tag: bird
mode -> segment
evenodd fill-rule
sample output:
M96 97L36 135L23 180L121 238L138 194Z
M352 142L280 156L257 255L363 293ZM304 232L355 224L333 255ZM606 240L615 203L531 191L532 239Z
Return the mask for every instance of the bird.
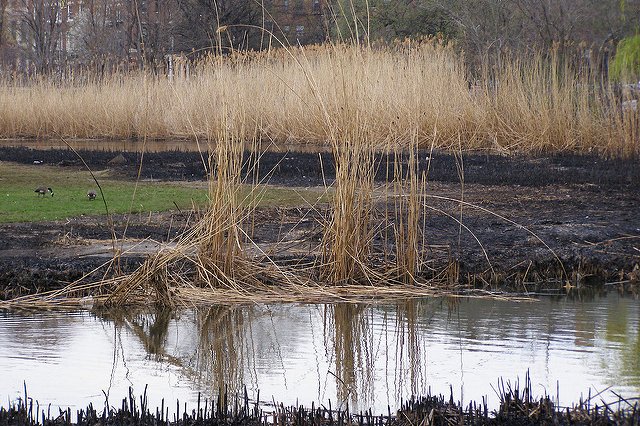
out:
M54 193L51 187L47 187L41 186L34 190L38 195L42 195L44 197L48 191L50 193L53 198L54 194Z
M95 200L97 196L97 194L95 190L89 190L87 193L87 198L88 196L89 200Z

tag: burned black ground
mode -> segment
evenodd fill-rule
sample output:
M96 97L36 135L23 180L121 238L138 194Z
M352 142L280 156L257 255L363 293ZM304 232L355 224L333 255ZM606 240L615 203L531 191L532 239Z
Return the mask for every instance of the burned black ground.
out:
M463 168L464 182L486 185L513 185L537 187L552 185L596 185L605 190L612 187L637 191L640 180L639 159L604 158L595 154L582 155L569 153L531 156L519 155L501 155L477 153L465 153L462 157L446 153L422 151L419 155L419 166L421 171L428 171L429 181L460 183L459 165ZM121 172L123 177L135 179L140 169L142 179L179 180L204 180L207 174L203 164L208 162L208 153L178 151L141 153L137 152L81 151L76 153L68 149L37 150L25 147L0 147L0 160L28 164L36 162L64 167L83 167L82 160L93 170L108 168ZM245 174L252 174L255 168L261 181L277 185L314 186L330 183L335 179L335 164L331 153L287 152L268 152L261 153L257 166L245 153ZM378 155L376 165L376 179L379 183L388 179L389 169L385 166L394 160L388 156Z

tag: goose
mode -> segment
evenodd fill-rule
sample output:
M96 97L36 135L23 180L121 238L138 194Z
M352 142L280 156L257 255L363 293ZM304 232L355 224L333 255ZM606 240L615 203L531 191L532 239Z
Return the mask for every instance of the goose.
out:
M88 196L89 200L95 200L97 196L97 194L95 190L89 190L87 193L87 198Z
M50 193L53 198L54 194L54 193L52 189L53 188L41 186L34 190L38 195L42 195L44 197L48 191Z

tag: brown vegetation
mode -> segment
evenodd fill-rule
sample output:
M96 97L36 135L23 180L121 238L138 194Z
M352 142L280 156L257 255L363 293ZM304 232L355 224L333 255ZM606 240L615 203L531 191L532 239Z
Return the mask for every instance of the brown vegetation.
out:
M365 132L371 143L379 148L391 143L407 147L414 133L419 145L456 149L479 149L503 152L594 151L616 156L638 155L638 112L622 107L623 97L616 94L608 83L574 69L554 55L533 55L527 60L504 57L500 69L483 68L479 81L469 83L465 75L462 57L448 46L432 42L374 49L352 46L327 45L315 48L282 50L204 59L196 65L190 77L170 79L137 72L100 78L90 75L74 75L60 84L38 79L21 85L5 79L0 85L0 137L135 138L144 136L158 138L216 138L228 121L215 112L226 108L234 126L245 130L241 138L252 140L256 128L258 137L269 140L332 143L334 128L346 132Z
M196 74L189 79L172 81L143 74L111 77L108 81L63 86L37 81L22 87L5 84L2 91L30 111L28 115L1 99L0 132L21 129L18 134L82 136L116 136L191 137L198 146L205 139L213 156L208 162L210 205L199 221L170 247L150 256L134 274L110 276L88 287L81 280L45 298L25 299L21 303L60 303L61 296L73 299L91 289L101 297L100 304L154 303L172 306L184 303L204 303L223 294L226 299L252 300L258 293L287 300L306 300L368 294L395 296L451 292L459 280L459 266L453 257L445 268L426 270L424 221L430 206L426 194L427 178L418 166L418 147L443 148L458 152L470 149L525 152L554 151L600 152L614 156L638 155L638 113L622 110L611 88L591 80L554 57L533 56L531 63L508 59L500 70L483 70L481 82L468 86L459 58L449 47L426 43L373 50L355 46L324 46L311 51L275 51L251 55L211 58L200 63ZM246 256L253 245L251 225L260 185L254 178L248 197L240 198L242 156L247 140L254 158L260 155L260 141L290 139L324 141L332 147L336 171L333 198L322 224L321 254L313 264L280 265L264 253L259 256ZM461 231L463 208L476 208L464 200L464 166L459 164L462 195L459 202ZM377 167L389 169L384 189L374 186ZM560 259L549 249L558 266L560 283L568 278ZM377 165L375 151L382 150L394 161ZM33 102L33 93L38 93L43 101ZM105 98L112 101L111 108L104 108Z

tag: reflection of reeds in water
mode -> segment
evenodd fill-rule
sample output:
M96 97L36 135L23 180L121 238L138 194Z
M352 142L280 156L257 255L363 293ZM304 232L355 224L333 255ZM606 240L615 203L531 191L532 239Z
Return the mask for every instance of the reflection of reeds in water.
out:
M396 367L395 377L397 381L396 396L398 400L402 397L406 372L408 372L409 387L412 395L417 395L424 391L424 374L420 335L418 331L420 324L424 324L424 318L420 318L427 314L421 310L422 302L415 300L410 300L403 303L398 303L396 306Z
M102 318L113 322L118 337L118 341L122 329L127 329L138 339L148 354L153 356L155 360L168 363L179 367L183 366L182 360L169 352L166 347L171 322L176 316L176 312L172 309L165 307L158 307L152 311L142 311L138 312L129 310L113 309L101 311L98 315ZM112 368L115 369L119 351L123 349L121 345L114 342L114 364Z
M344 403L350 403L352 407L358 401L372 401L374 388L374 366L373 347L374 341L371 326L371 318L367 314L370 310L365 305L345 303L338 303L329 307L329 322L325 324L325 339L327 348L332 348L335 359L337 394L339 400Z
M195 383L198 388L207 388L207 395L222 394L226 392L233 394L240 392L246 383L245 374L250 363L251 349L251 322L255 319L251 306L240 309L224 306L213 307L194 310L194 342L189 341L190 333L185 340L191 344L185 353L175 353L166 345L171 321L178 316L175 310L161 307L149 312L136 312L114 309L102 311L99 316L114 322L116 329L126 328L139 340L147 353L162 361L180 368L183 374ZM183 321L176 325L181 333L191 331Z
M407 388L414 395L426 390L424 366L426 353L422 349L423 344L419 331L420 325L425 323L425 319L429 313L425 308L427 304L415 300L397 304L395 308L395 324L389 324L388 312L361 304L337 303L331 306L325 318L325 346L333 352L328 355L335 360L335 373L338 399L343 403L349 402L353 408L356 402L367 404L373 402L374 396L382 388L386 386L388 396L394 395L397 401L407 394ZM380 369L384 369L385 380L375 374L382 374ZM390 378L394 378L392 385L386 381ZM395 330L389 334L389 329Z
M215 306L207 309L196 311L196 325L198 332L198 342L196 364L194 373L200 384L208 386L212 394L226 390L232 394L240 391L245 382L244 372L246 367L247 357L245 341L248 335L246 316L251 314L251 310L243 310L220 306Z
M161 357L166 353L164 349L169 330L170 321L174 318L174 311L165 307L162 307L155 310L152 315L139 316L139 321L130 321L130 327L139 338L148 353Z

